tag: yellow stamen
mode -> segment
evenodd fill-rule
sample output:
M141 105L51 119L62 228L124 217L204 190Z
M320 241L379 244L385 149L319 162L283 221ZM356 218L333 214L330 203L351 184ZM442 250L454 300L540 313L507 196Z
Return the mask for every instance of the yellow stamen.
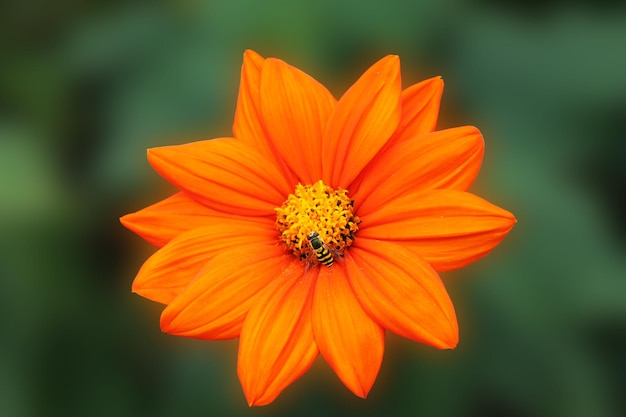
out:
M317 262L315 254L307 238L312 232L317 232L326 247L336 255L341 256L349 246L353 243L360 219L354 214L353 202L347 195L347 189L333 189L320 180L312 185L297 185L293 194L290 194L281 207L275 209L277 213L276 227L280 234L280 238L291 252L304 262L309 264Z

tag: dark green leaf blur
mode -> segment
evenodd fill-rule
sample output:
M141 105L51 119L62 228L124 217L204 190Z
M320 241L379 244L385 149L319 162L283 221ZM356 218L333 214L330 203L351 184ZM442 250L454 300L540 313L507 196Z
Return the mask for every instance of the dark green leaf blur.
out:
M357 0L300 2L268 0L134 2L11 0L0 5L0 416L337 416L602 417L626 415L626 136L626 8L622 2L547 1L543 2ZM485 258L463 270L442 274L460 318L461 342L455 351L438 351L389 334L380 376L366 401L351 395L322 360L269 406L249 409L236 376L237 341L207 342L169 336L159 332L159 306L129 292L135 273L154 249L119 224L118 218L167 196L174 190L147 165L145 150L150 147L230 135L244 49L281 58L314 76L339 97L369 65L388 53L401 55L404 86L440 74L446 82L439 128L476 124L487 141L484 166L472 191L515 213L519 223L499 247Z

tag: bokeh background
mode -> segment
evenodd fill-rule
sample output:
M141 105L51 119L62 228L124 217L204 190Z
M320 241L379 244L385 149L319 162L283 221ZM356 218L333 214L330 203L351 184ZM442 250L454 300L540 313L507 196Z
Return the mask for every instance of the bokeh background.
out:
M626 416L626 201L626 5L619 1L364 1L174 1L158 2L14 0L0 5L0 416L393 416ZM228 136L231 132L242 54L246 48L285 59L325 83L337 97L371 64L389 52L401 55L405 87L429 76L442 75L446 83L439 128L473 124L482 129L486 142L485 163L473 191L516 214L519 222L508 237L491 255L463 270L444 274L461 325L461 342L455 351L438 351L389 335L382 371L367 401L352 396L322 360L268 407L248 409L236 376L236 341L206 342L163 335L158 328L159 306L130 293L133 276L153 249L119 224L118 218L166 196L173 190L149 166L144 155L147 147L186 142L187 138Z

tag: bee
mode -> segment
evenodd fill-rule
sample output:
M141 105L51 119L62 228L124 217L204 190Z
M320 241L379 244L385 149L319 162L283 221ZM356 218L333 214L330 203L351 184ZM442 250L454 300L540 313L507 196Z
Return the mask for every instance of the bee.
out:
M328 267L332 267L334 260L333 255L329 249L324 243L317 232L312 232L306 237L309 241L311 247L315 253L318 261L324 265Z

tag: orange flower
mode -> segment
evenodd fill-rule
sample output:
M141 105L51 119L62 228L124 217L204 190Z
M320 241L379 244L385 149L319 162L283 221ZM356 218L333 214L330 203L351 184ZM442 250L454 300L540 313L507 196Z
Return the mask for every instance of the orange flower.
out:
M485 255L502 240L515 223L514 215L466 191L478 173L483 154L483 138L474 126L435 131L443 82L437 76L402 90L399 57L389 55L376 63L337 101L327 89L308 75L278 59L265 59L252 51L245 52L233 137L151 149L147 155L154 169L181 191L166 199L121 219L124 225L160 249L144 263L133 284L133 292L166 305L160 320L164 333L210 340L239 338L238 374L249 405L266 405L310 367L320 352L342 381L356 396L365 397L374 383L382 361L385 330L439 348L454 348L458 340L458 328L453 305L437 273L462 267Z

